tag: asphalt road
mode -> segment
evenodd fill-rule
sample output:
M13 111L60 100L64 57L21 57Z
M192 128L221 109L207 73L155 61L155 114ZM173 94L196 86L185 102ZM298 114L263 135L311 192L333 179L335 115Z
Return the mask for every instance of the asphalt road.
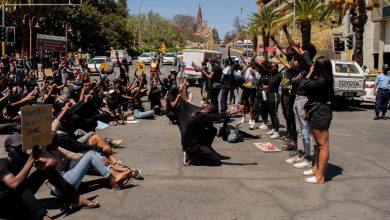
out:
M229 144L216 137L214 147L219 153L232 157L222 167L183 167L179 131L177 127L169 124L167 117L158 117L154 120L141 120L138 124L120 125L97 131L108 137L124 140L124 147L115 150L116 156L132 167L142 169L145 178L142 182L134 179L126 189L115 191L109 190L99 176L87 176L80 190L81 195L100 201L101 208L90 210L86 209L62 215L58 209L58 200L50 196L48 189L44 184L36 196L48 207L50 215L68 219L221 219L377 219L390 219L390 173L389 146L390 120L372 121L373 113L372 106L367 105L362 108L351 108L347 110L335 112L330 131L330 158L326 173L327 181L324 185L311 185L304 182L299 170L284 162L288 156L287 152L264 154L252 144L257 141L249 140L236 144ZM279 140L271 140L260 130L248 131L246 123L241 128L253 134L263 133L261 143L270 141L278 147L284 143ZM199 88L191 88L195 95L194 104L200 103ZM171 67L163 67L163 76L168 74ZM285 123L282 114L279 114L281 124ZM1 142L6 136L1 136ZM285 131L284 125L280 130Z

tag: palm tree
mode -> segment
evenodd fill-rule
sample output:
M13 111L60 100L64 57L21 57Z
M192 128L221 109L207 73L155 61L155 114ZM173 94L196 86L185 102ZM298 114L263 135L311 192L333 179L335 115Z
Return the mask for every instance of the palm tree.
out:
M247 30L251 30L252 34L257 36L259 33L262 37L264 47L265 48L269 46L270 38L271 34L278 29L281 23L281 16L280 12L275 10L269 6L265 6L260 9L260 11L256 13L252 13L249 18L249 24ZM265 59L268 60L268 53L269 52L265 51Z
M311 28L313 22L318 22L323 21L331 15L334 9L334 5L330 4L321 3L321 0L295 0L295 10L296 20L299 24L302 38L302 46L305 46L311 43ZM287 17L292 17L292 13L294 13L294 2L289 2L288 0L284 0L287 5L287 13L288 13Z
M356 61L359 65L363 65L363 41L364 27L366 23L368 18L367 15L366 4L365 0L356 0L356 4L353 4L351 8L350 7L351 18L352 30L355 34L355 49L352 58L352 60Z
M251 23L246 27L244 28L243 32L245 33L253 36L252 40L254 47L254 53L257 54L258 44L259 41L258 36L260 35L259 30L253 23Z

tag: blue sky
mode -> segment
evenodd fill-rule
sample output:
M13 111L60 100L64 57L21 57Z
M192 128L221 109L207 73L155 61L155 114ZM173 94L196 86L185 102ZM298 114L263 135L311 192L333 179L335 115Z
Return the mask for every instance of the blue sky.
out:
M245 20L251 12L255 12L257 9L256 0L144 0L141 6L141 14L152 10L157 12L164 17L171 18L176 14L188 14L196 17L199 4L201 5L203 14L203 20L207 21L209 25L217 29L221 38L225 35L225 33L233 29L233 20L235 16L241 16L241 7L243 7L243 12L242 16ZM131 14L138 14L139 6L142 0L128 0L128 8Z

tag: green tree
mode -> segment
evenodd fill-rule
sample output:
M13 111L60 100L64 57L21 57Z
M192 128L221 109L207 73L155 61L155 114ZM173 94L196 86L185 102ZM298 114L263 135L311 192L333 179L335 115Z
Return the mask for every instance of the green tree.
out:
M220 43L220 39L219 34L217 29L213 28L212 32L213 30L213 36L215 44L219 44Z
M268 47L269 45L271 33L279 29L282 20L281 19L281 15L279 11L273 10L274 9L268 6L265 6L260 9L260 11L256 13L252 13L249 18L249 24L247 30L251 32L253 34L251 35L256 35L260 34L262 36L264 47ZM265 59L268 60L268 52L265 51Z
M328 18L333 13L334 8L332 4L321 3L321 0L295 0L293 3L292 1L284 0L287 5L287 11L288 15L285 17L291 20L292 14L294 11L294 2L295 2L295 8L296 20L299 24L302 38L302 46L305 46L311 43L311 31L313 22L318 22L323 21Z

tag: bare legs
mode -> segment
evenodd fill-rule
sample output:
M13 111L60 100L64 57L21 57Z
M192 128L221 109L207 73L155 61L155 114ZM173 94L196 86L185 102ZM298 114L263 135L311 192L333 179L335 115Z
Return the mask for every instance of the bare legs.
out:
M103 137L98 134L95 134L88 139L88 144L93 145L95 145L102 149L104 154L106 155L109 160L111 164L115 164L119 161L113 156L112 151L112 150L110 147L108 143L107 144Z
M313 136L318 146L317 147L315 157L316 155L316 162L314 167L313 168L313 172L317 180L318 181L316 182L321 184L325 182L324 174L326 165L328 161L329 157L329 130L327 129L314 129L313 127L312 132Z

